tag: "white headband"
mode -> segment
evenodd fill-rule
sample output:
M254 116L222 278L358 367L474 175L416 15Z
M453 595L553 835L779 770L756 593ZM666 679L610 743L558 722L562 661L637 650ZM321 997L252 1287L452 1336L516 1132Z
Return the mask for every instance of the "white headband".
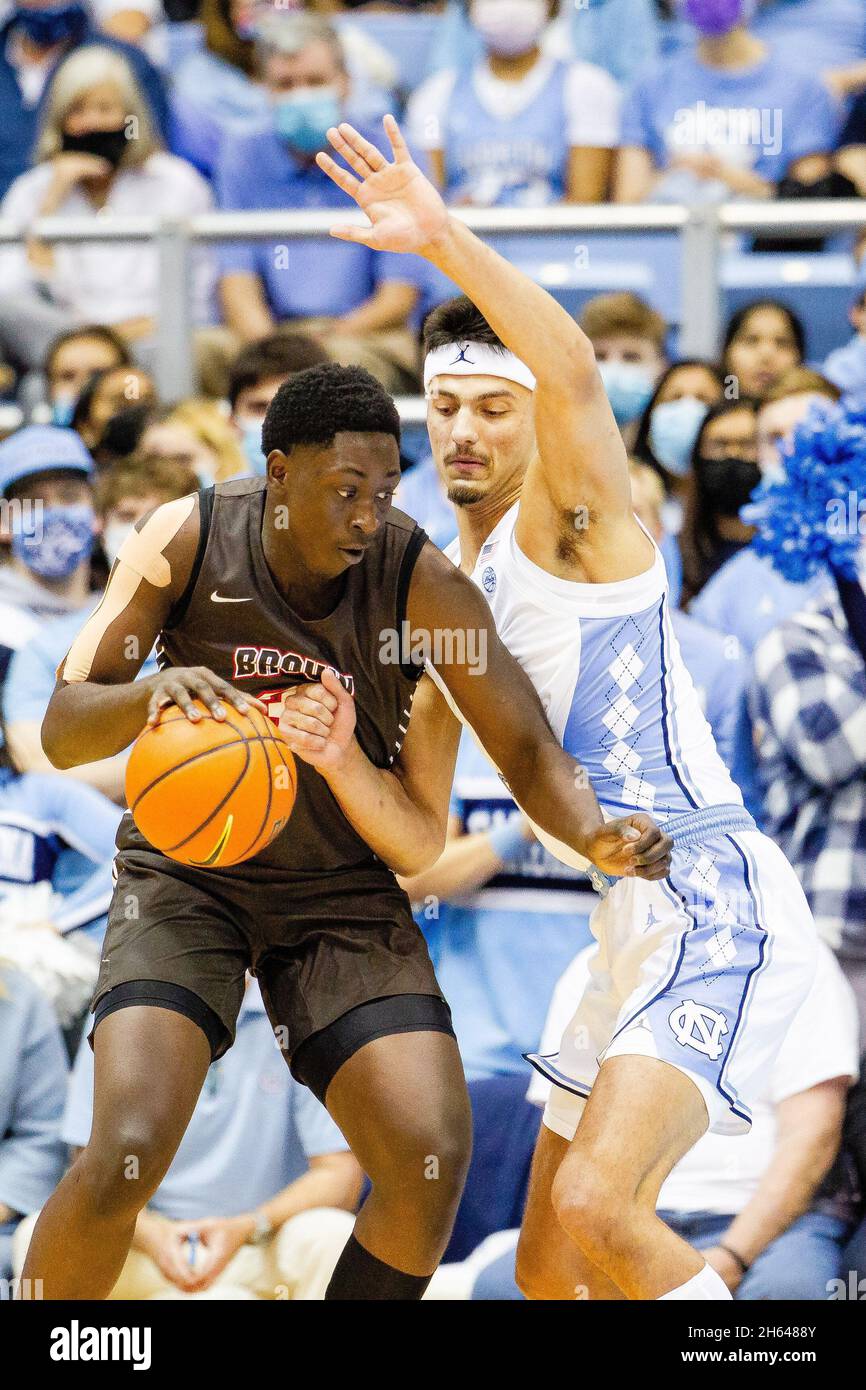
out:
M478 342L463 341L436 348L426 356L424 368L424 392L429 395L432 379L439 374L462 375L486 375L503 378L518 383L534 391L536 387L536 378L524 362L511 352Z

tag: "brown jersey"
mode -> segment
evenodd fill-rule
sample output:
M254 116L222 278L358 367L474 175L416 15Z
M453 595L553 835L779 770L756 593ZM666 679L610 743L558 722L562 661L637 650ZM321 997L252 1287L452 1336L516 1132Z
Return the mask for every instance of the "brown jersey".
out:
M266 478L244 478L219 484L200 493L201 532L196 561L186 590L172 611L157 641L159 667L206 666L238 689L262 699L275 723L279 718L285 691L291 686L319 679L324 668L331 668L354 697L356 706L356 737L367 758L380 769L390 765L402 744L420 668L385 659L388 632L402 633L409 582L426 535L410 518L392 508L361 561L346 571L344 592L333 611L322 619L306 620L295 614L277 588L264 556L262 533ZM297 758L298 784L295 806L286 826L259 854L241 864L208 871L211 876L315 885L336 891L350 873L354 889L368 881L371 891L394 878L351 825L319 772ZM119 850L149 847L127 812L118 835Z

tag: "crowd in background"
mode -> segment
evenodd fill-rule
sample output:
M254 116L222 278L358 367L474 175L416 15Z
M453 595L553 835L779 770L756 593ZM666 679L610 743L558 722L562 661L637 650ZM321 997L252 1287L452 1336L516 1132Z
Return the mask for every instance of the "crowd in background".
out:
M452 205L541 207L562 203L842 197L866 193L866 13L861 0L563 0L479 0L393 5L247 0L23 0L0 16L0 216L21 238L0 244L0 1087L0 1278L20 1268L35 1214L88 1134L92 1057L81 1033L106 921L127 754L57 773L42 752L39 730L60 662L96 600L126 534L153 507L219 481L265 473L260 430L269 402L290 374L329 360L364 365L395 394L420 392L419 328L427 311L455 290L419 260L339 241L224 243L195 253L195 397L160 401L155 379L159 264L147 243L50 244L31 230L36 218L335 208L340 198L314 161L328 128L345 117L382 147L382 113L399 113L415 156ZM786 446L799 423L866 389L866 244L849 237L855 288L829 357L814 361L804 325L787 302L763 296L732 313L713 361L678 356L676 326L631 290L594 295L579 310L630 458L634 509L666 558L676 634L721 751L753 814L794 863L824 944L820 974L790 1033L748 1139L703 1138L661 1191L664 1219L701 1248L739 1298L846 1298L866 1271L866 1117L857 1062L866 1042L866 664L828 581L788 582L756 551L748 504L758 483L784 473ZM513 1246L544 1094L523 1056L555 1036L587 962L589 882L544 851L473 743L459 752L446 851L432 870L406 885L454 1016L475 1117L475 1156L453 1240L428 1297L513 1298ZM364 1176L326 1112L287 1072L252 980L233 1049L214 1066L170 1173L141 1218L116 1297L320 1298L362 1193ZM431 457L405 459L397 502L442 546L457 528ZM399 54L366 15L399 21L409 10L435 20L421 51ZM750 1268L732 1267L723 1239L733 1229ZM758 107L770 116L757 136L734 117ZM252 1241L260 1210L277 1234Z

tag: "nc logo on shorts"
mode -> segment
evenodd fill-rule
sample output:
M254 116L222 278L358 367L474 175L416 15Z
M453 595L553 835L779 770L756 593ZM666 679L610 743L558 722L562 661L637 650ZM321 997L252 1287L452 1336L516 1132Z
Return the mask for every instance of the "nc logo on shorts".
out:
M487 566L482 573L482 585L486 593L492 593L496 587L496 575L495 571L491 566Z
M698 1004L692 1000L685 1000L669 1014L669 1024L677 1041L681 1046L690 1047L715 1061L719 1058L723 1050L722 1038L729 1031L727 1022L723 1014L713 1009Z

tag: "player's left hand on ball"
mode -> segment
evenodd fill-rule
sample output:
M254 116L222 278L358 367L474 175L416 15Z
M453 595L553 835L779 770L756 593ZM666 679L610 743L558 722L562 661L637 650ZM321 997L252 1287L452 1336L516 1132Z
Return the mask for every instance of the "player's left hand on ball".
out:
M286 694L278 727L295 754L321 771L337 768L352 741L356 720L355 701L333 672L325 669L320 682L303 684L292 688Z
M649 880L665 879L670 871L673 842L647 814L635 813L627 817L609 821L596 832L590 843L589 857L602 872L617 876L634 876Z

